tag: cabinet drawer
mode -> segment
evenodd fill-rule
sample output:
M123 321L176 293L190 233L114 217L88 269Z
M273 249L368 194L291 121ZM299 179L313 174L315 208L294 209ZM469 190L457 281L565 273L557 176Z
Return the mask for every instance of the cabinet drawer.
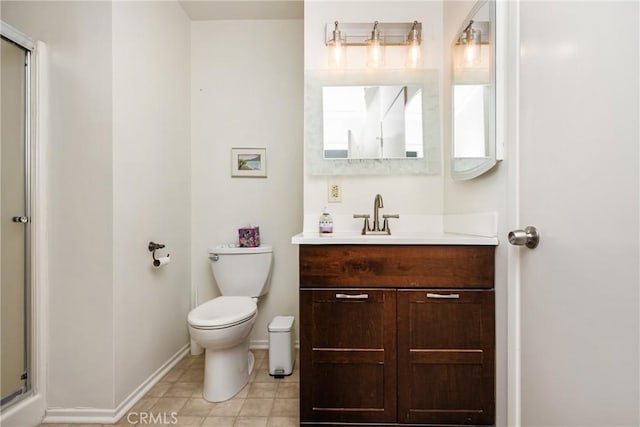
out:
M491 289L480 291L440 289L436 290L399 290L397 295L398 325L398 376L399 422L411 423L494 424L494 398L495 346L494 293Z
M465 246L379 245L301 245L299 249L300 287L334 287L338 286L404 288L432 287L447 288L492 288L494 284L494 246Z
M301 381L301 421L391 422L396 420L396 345L395 336L396 290L335 288L331 289L305 289L300 291L300 335Z
M384 319L385 313L384 309L385 295L388 300L391 296L380 289L346 289L318 290L312 291L310 305L313 322L311 326L311 346L315 349L368 349L372 348L379 349L384 348L384 338L385 326Z

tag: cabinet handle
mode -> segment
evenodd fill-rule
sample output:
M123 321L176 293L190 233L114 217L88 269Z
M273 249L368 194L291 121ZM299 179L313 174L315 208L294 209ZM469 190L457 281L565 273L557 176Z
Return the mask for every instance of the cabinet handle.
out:
M369 297L369 295L367 294L363 294L351 295L339 293L334 296L338 299L368 299Z
M427 293L427 298L440 299L459 299L461 295L457 294L443 294Z

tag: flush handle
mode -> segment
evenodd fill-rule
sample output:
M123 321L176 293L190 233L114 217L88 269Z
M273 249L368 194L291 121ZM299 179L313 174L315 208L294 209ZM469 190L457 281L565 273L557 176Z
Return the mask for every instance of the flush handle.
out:
M509 243L513 245L520 246L525 246L530 249L533 249L537 247L539 243L540 235L536 228L533 226L528 226L523 230L520 229L509 232L508 237Z
M210 255L209 258L210 260L214 261L214 262L219 260L219 255L217 254L212 254L214 255Z

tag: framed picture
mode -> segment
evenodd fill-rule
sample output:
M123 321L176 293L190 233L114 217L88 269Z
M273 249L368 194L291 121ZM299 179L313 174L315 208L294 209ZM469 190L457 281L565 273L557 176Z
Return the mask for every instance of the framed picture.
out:
M231 177L259 177L266 178L267 174L266 173L266 148L231 148Z

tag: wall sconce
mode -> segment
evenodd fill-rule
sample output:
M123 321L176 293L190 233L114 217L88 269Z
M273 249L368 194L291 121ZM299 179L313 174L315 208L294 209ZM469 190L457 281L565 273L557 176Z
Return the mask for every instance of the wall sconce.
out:
M422 64L421 39L422 24L417 21L410 23L381 23L376 20L373 24L363 23L341 23L338 30L338 21L326 25L325 43L329 50L329 68L343 68L346 64L346 47L366 47L366 66L375 70L385 66L385 46L403 46L407 49L405 67L416 68ZM337 54L338 46L343 50ZM336 60L342 58L341 62Z

